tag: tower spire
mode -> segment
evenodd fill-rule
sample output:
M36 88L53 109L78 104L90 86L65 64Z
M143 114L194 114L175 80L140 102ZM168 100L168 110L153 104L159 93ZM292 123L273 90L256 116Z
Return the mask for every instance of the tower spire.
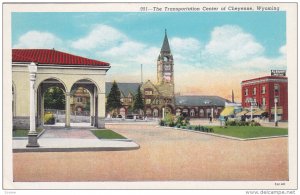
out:
M165 29L165 35L163 43L161 50L161 52L171 52L170 49L169 43L167 35L167 29Z

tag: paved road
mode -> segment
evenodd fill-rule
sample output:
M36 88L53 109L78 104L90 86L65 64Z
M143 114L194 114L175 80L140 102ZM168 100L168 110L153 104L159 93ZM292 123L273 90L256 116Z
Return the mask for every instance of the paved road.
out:
M224 181L241 180L288 180L288 167L287 138L278 138L262 140L248 141L238 141L215 137L201 134L170 129L158 128L152 125L116 125L112 124L107 127L137 142L141 148L137 150L127 151L73 152L66 153L62 152L56 153L13 153L14 173L14 181L156 181L160 180L179 181L189 180L192 181L220 180Z

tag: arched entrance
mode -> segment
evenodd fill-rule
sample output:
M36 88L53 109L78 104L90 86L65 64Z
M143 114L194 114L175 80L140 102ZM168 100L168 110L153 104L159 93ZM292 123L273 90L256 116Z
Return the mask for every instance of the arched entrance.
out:
M37 111L37 125L39 126L59 124L62 126L65 126L66 120L66 111L65 113L66 105L66 88L64 83L58 79L56 78L50 78L45 80L40 83L37 89L37 99L36 103Z
M73 84L70 91L70 107L71 111L70 112L71 116L70 117L71 123L80 123L85 124L91 126L97 126L98 122L97 118L98 114L98 88L94 81L90 79L81 79L73 83Z

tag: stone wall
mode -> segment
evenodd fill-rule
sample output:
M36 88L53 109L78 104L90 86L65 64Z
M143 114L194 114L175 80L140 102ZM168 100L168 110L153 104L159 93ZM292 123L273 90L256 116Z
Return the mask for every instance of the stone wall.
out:
M13 117L13 129L29 129L30 127L30 117L28 116L15 116L17 117Z

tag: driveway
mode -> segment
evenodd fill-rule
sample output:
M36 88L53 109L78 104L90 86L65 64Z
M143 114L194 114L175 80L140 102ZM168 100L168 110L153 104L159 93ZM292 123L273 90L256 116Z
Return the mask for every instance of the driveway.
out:
M132 140L140 145L140 149L128 151L75 152L41 153L13 153L13 159L14 181L161 181L221 181L270 180L288 180L288 138L279 138L249 141L239 141L210 136L196 133L157 127L154 125L111 124L106 126Z

